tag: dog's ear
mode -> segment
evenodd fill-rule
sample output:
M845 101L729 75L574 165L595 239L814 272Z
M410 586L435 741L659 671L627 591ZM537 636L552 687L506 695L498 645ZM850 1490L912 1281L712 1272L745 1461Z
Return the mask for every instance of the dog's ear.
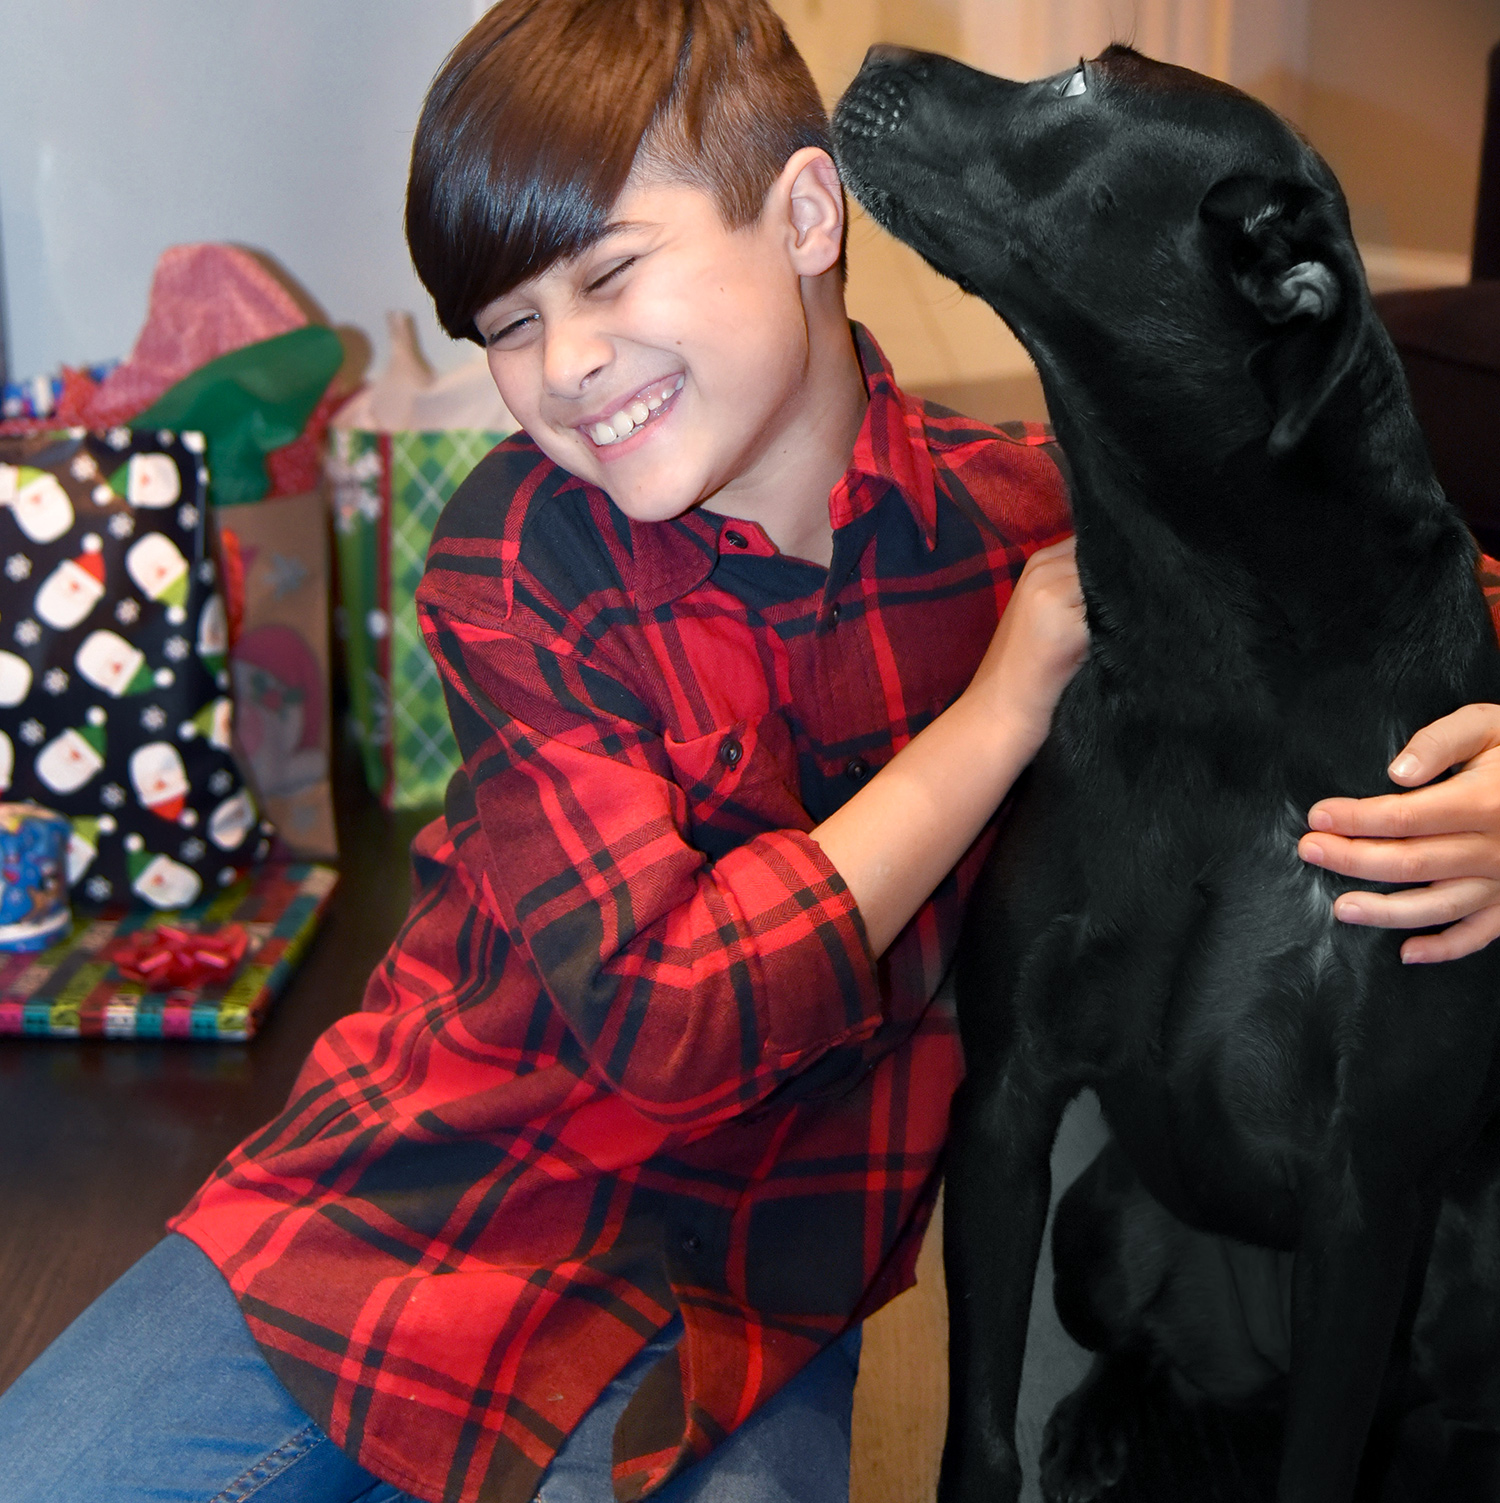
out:
M1212 255L1273 335L1257 362L1257 374L1276 415L1267 446L1273 455L1283 455L1299 445L1320 410L1354 363L1363 322L1363 275L1346 222L1332 194L1305 183L1245 174L1220 181L1203 198L1199 214L1210 236Z

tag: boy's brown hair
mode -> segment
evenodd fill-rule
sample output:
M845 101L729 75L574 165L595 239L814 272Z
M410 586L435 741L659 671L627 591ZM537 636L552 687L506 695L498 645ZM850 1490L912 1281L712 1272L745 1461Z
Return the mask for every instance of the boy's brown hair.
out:
M758 219L767 192L793 152L808 145L830 150L827 117L809 72L778 17L763 0L499 0L454 48L430 88L414 138L406 211L407 238L416 270L434 299L438 320L452 336L479 340L473 316L494 299L599 240L639 151L664 178L691 183L712 194L730 228L744 227Z

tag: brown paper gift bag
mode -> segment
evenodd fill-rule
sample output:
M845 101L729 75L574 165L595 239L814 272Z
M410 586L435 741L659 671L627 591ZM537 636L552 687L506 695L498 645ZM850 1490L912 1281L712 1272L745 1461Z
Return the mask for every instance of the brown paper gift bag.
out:
M331 859L338 855L330 782L331 718L329 687L327 502L321 491L222 508L218 514L221 530L232 535L245 579L243 617L229 659L236 706L235 748L286 853L299 859Z

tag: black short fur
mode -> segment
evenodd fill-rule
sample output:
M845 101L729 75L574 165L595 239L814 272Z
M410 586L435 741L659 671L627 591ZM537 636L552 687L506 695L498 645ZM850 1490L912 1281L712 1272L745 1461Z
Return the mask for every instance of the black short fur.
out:
M977 896L959 963L959 1010L970 1074L958 1102L945 1221L954 1389L940 1495L946 1503L1009 1503L1021 1486L1012 1431L1032 1278L1048 1201L1048 1153L1063 1106L1085 1084L1097 1088L1116 1138L1151 1194L1184 1223L1293 1253L1291 1358L1279 1503L1338 1503L1356 1495L1367 1432L1399 1386L1443 1181L1495 1103L1500 946L1442 966L1402 966L1401 934L1336 923L1331 900L1356 884L1305 866L1295 852L1308 807L1323 795L1389 793L1388 761L1416 729L1467 702L1500 700L1500 654L1474 574L1476 547L1435 481L1394 350L1372 312L1339 185L1317 154L1272 112L1234 89L1115 47L1055 79L1013 84L931 55L876 48L835 112L834 137L846 183L880 222L1004 316L1034 358L1075 479L1073 500L1092 651L1063 697Z
M1118 1144L1110 1141L1061 1198L1053 1228L1054 1295L1059 1316L1071 1336L1097 1355L1089 1376L1056 1409L1047 1426L1041 1457L1044 1496L1071 1501L1103 1497L1122 1476L1126 1498L1176 1497L1160 1478L1188 1467L1210 1482L1191 1495L1254 1503L1274 1495L1274 1477L1264 1477L1266 1457L1274 1458L1291 1357L1293 1257L1198 1231L1174 1218L1149 1194ZM1407 1385L1371 1443L1397 1462L1379 1494L1384 1503L1496 1503L1500 1487L1500 1121L1493 1120L1447 1183L1415 1326ZM1153 1430L1172 1439L1168 1466L1152 1449Z

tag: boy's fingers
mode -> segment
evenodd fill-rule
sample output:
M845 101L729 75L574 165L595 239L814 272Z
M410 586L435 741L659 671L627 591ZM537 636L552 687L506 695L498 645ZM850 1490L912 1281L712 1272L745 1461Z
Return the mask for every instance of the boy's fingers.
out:
M1308 811L1308 828L1316 835L1399 839L1474 831L1492 822L1500 813L1488 806L1493 802L1487 780L1469 779L1461 773L1441 784L1408 792L1373 796L1364 799L1332 798L1321 800Z
M1346 892L1335 901L1334 914L1340 921L1394 929L1445 927L1437 934L1412 936L1401 946L1404 963L1432 963L1473 953L1500 936L1500 704L1468 705L1418 731L1389 766L1389 777L1413 791L1361 799L1333 798L1318 801L1307 814L1310 832L1299 841L1299 855L1309 863L1361 880L1395 884L1401 892ZM1456 775L1436 785L1431 780L1458 766Z
M1417 936L1407 939L1401 947L1401 957L1404 963L1433 963L1456 959L1478 951L1500 936L1500 902L1481 909L1437 934Z
M1407 929L1456 924L1481 911L1500 904L1500 882L1479 878L1458 878L1392 893L1353 892L1340 895L1333 906L1334 916L1342 922L1385 928Z
M1028 561L1028 564L1035 560L1050 560L1056 558L1073 556L1076 551L1076 535L1069 535L1059 541L1037 550Z
M1424 837L1387 839L1373 838L1351 839L1329 833L1314 833L1302 837L1298 845L1298 856L1312 865L1358 879L1407 885L1460 878L1500 879L1500 869L1491 843L1483 835L1440 833Z
M1021 578L1033 577L1061 569L1076 574L1076 538L1070 536L1060 541L1037 550L1027 559L1022 571Z
M1469 760L1488 748L1500 745L1500 705L1482 703L1467 705L1417 731L1389 766L1393 781L1412 787L1425 783L1452 767Z

